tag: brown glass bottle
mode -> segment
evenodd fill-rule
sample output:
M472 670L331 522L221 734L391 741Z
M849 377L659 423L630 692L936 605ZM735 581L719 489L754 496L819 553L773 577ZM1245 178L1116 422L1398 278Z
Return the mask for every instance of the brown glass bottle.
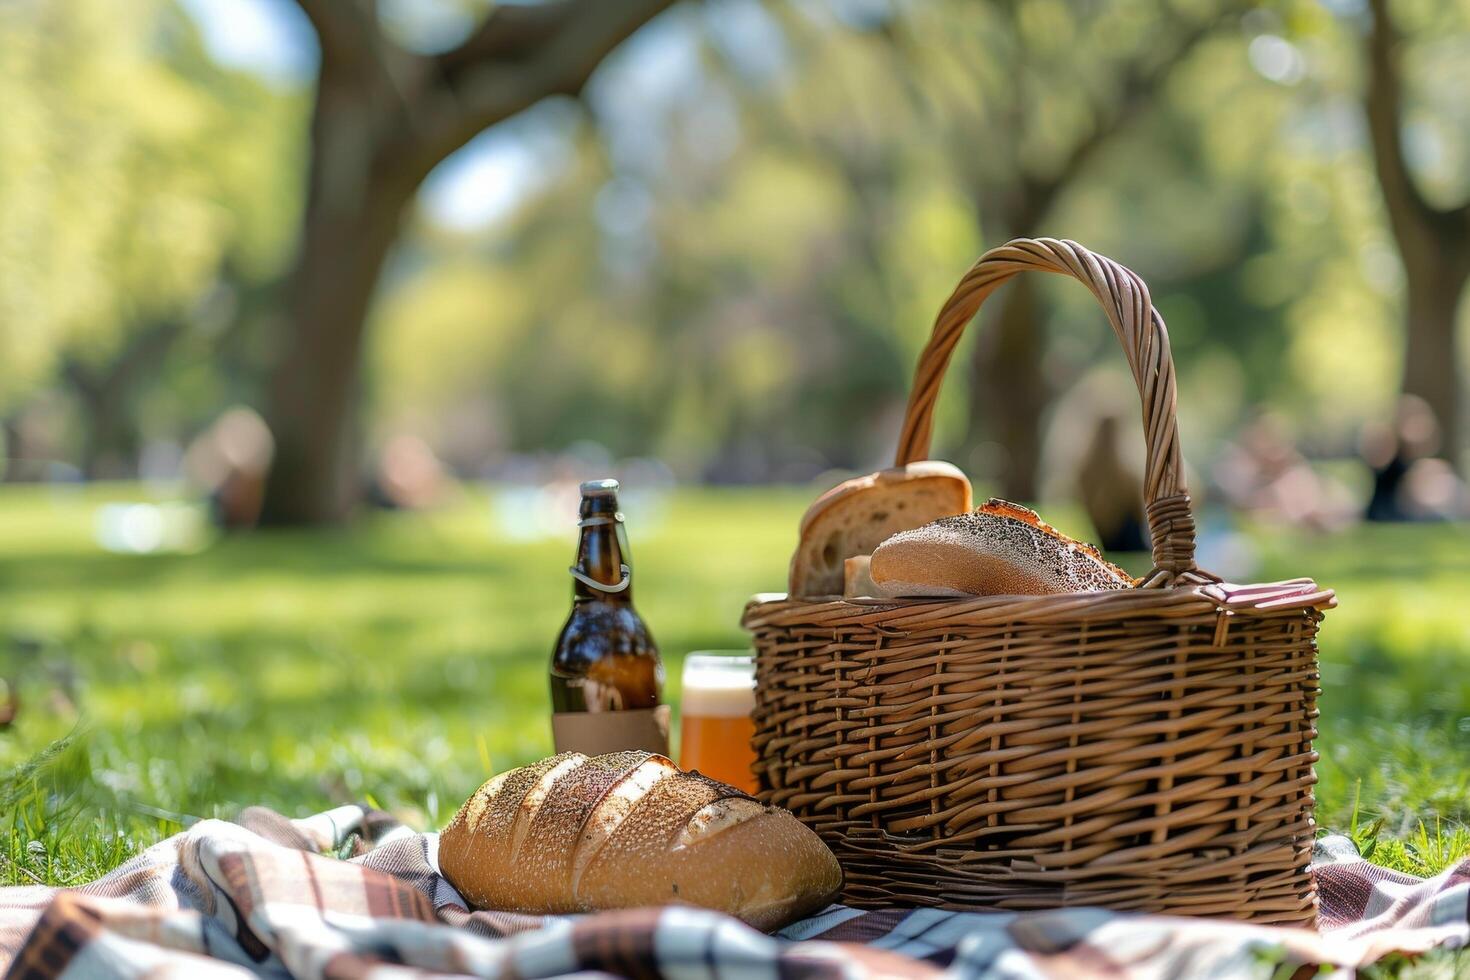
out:
M553 651L550 673L555 751L577 751L592 755L630 749L643 749L668 755L669 708L660 703L664 674L657 646L632 602L632 576L626 534L617 500L618 483L612 479L583 483L579 515L580 540L572 569L574 604Z

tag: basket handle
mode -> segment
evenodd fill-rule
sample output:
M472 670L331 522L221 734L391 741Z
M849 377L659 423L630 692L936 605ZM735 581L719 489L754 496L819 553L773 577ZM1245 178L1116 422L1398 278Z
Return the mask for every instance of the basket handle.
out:
M929 458L933 414L942 381L956 344L985 299L1001 285L1023 271L1038 271L1069 275L1087 286L1101 305L1123 347L1141 397L1147 458L1144 498L1151 539L1154 568L1139 587L1161 587L1218 581L1195 566L1195 527L1183 469L1176 416L1176 380L1165 322L1152 305L1146 284L1130 270L1069 240L1018 238L988 251L969 269L939 313L930 340L920 356L896 455L897 466Z

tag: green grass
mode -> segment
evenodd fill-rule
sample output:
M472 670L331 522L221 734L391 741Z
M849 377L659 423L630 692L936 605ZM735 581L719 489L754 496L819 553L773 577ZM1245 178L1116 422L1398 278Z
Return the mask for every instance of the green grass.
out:
M7 489L0 493L0 675L17 680L22 700L17 724L1 733L0 790L0 884L87 880L195 817L229 816L258 802L297 816L349 799L370 799L424 828L443 824L466 795L490 774L550 753L544 672L550 646L567 610L572 529L549 539L514 541L501 531L492 497L477 491L435 514L375 516L350 532L277 533L223 538L194 555L138 556L103 553L94 543L95 509L104 501L141 496L134 486L79 490ZM1266 579L1307 574L1339 590L1341 606L1324 624L1319 821L1324 828L1355 832L1379 861L1424 875L1470 850L1470 573L1470 529L1427 527L1364 528L1336 538L1256 534ZM690 650L744 646L737 618L750 593L780 587L805 490L684 490L659 510L629 504L640 607L664 649L674 700L681 657Z

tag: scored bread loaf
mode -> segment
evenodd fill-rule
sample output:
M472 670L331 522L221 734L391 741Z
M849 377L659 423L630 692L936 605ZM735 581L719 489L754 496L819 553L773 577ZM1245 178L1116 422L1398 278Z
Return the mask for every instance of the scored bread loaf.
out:
M922 461L848 480L823 494L809 508L801 521L798 546L790 565L789 592L792 597L839 596L844 593L844 563L847 558L871 554L876 546L897 532L919 527L935 519L968 511L972 503L970 482L957 467L941 461Z
M694 905L726 912L761 930L770 931L825 907L841 888L841 872L833 855L814 833L786 811L767 806L728 785L677 768L668 758L646 752L622 752L592 757L569 752L493 777L469 798L439 838L439 866L445 877L476 907L545 915L674 903Z
M885 597L916 596L1028 595L1123 589L1134 584L1129 574L1104 559L1095 546L1072 539L1041 520L1033 510L994 497L972 513L943 518L922 527L894 535L875 549L868 568L877 590Z

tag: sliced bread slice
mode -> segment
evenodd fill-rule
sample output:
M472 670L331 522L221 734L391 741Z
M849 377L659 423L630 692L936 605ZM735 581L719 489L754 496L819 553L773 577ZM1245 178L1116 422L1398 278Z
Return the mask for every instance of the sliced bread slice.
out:
M941 461L922 461L848 480L817 498L801 521L798 547L791 562L788 591L792 597L842 596L844 589L844 563L847 558L870 554L881 542L901 531L912 529L946 516L962 514L970 509L972 501L970 482L957 467Z

